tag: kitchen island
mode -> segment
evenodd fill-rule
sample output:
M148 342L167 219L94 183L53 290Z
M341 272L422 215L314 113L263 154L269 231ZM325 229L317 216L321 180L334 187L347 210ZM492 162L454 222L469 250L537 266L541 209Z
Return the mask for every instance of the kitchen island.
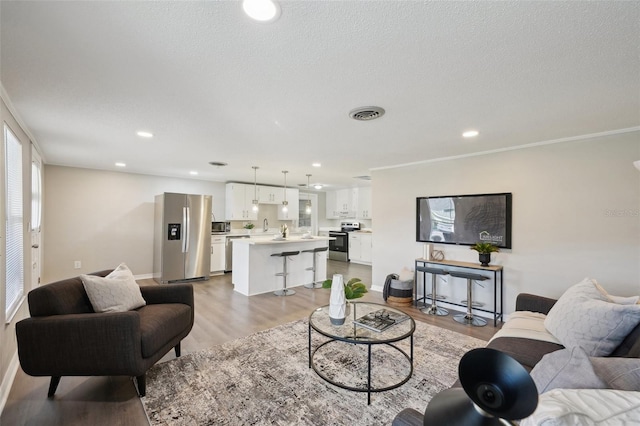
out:
M287 288L290 288L310 283L314 280L313 272L306 269L313 265L313 253L302 253L303 250L308 250L320 247L328 247L328 242L334 238L327 237L315 237L307 239L299 237L291 237L284 240L276 240L272 238L256 237L233 240L233 268L232 281L235 291L248 296L275 291L283 288L283 278L275 275L283 270L283 262L281 257L272 257L271 254L288 251L301 251L298 255L289 257L288 264ZM327 251L316 253L316 274L317 280L324 280L326 276L326 267Z

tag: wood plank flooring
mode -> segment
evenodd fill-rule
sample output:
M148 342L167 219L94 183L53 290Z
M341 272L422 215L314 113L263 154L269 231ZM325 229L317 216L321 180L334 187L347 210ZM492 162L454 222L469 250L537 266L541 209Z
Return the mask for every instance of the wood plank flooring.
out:
M6 426L21 425L147 425L148 421L131 379L127 377L63 377L54 398L47 399L49 377L30 377L19 369L0 419L0 425ZM208 281L194 283L195 299L195 322L192 332L182 341L182 355L187 354L235 339L282 324L307 317L314 308L328 304L330 291L326 289L308 289L296 286L296 294L288 297L276 297L270 293L247 297L234 292L230 274L213 277ZM456 323L450 316L442 317L427 316L414 307L401 308L417 320L485 340L489 339L498 329L491 326L483 327L471 327ZM362 265L328 260L328 276L338 273L343 274L346 280L357 276L370 286L371 280L371 267ZM383 303L381 292L369 292L360 300ZM140 285L157 285L153 280L140 280ZM162 361L171 359L175 356L171 350Z

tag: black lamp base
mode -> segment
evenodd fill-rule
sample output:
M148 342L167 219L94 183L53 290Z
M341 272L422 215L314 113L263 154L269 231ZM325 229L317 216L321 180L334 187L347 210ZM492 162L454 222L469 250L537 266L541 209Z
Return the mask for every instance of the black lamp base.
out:
M498 418L484 412L471 401L465 392L462 388L456 388L442 391L431 399L424 414L424 426L431 426L444 425L451 426L480 426L511 425L512 423Z

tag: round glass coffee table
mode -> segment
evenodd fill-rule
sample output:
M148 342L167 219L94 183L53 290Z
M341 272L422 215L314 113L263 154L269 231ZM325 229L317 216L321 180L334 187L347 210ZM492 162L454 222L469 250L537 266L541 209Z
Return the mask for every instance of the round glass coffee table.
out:
M413 336L415 329L415 322L410 316L387 305L365 302L350 302L350 311L342 326L332 325L329 318L329 305L314 310L309 317L308 336L308 348L309 366L324 380L343 389L359 392L367 392L367 401L370 405L372 392L381 392L397 388L405 383L411 378L413 371ZM331 363L330 354L338 354L339 362L332 364L327 370L334 371L360 365L359 350L352 351L347 347L341 347L345 344L366 345L366 379L358 383L348 383L325 372L318 364L318 356L330 356L323 363ZM372 351L374 347L381 352L374 357L396 366L404 362L399 378L393 377L389 383L372 386ZM313 349L312 343L312 330L328 338ZM356 322L364 322L375 328L380 324L389 323L394 323L381 331L375 331ZM397 343L409 338L409 353ZM361 352L363 359L365 350Z

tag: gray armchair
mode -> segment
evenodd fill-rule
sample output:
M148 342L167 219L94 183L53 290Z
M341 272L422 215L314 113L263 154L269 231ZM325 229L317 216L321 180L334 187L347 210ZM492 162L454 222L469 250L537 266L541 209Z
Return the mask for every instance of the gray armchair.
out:
M181 340L189 334L194 322L194 308L193 289L191 284L154 285L141 287L141 293L147 304L135 310L125 312L105 313L95 313L79 276L49 284L32 290L28 295L29 308L31 317L18 322L16 326L19 359L22 369L31 376L51 376L48 397L53 396L62 376L90 376L123 375L136 377L139 395L144 396L146 392L145 375L147 370L173 348L179 358ZM111 270L93 273L105 277Z

